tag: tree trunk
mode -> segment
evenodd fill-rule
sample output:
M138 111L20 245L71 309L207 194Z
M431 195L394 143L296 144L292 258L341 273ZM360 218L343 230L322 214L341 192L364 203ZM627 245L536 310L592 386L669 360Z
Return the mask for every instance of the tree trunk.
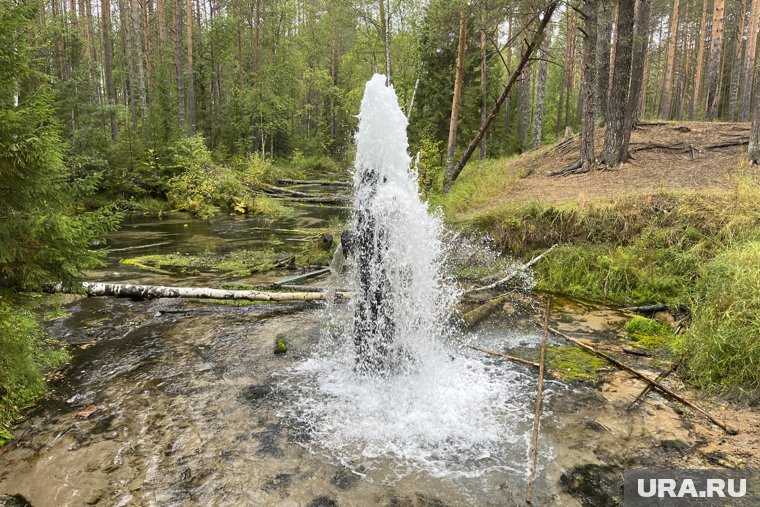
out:
M118 142L118 128L116 112L116 99L113 79L112 58L112 51L110 37L110 5L109 0L101 0L102 33L104 50L104 70L106 86L110 111L111 137L113 142Z
M612 113L605 134L605 141L602 154L602 161L609 167L615 167L625 160L625 156L623 152L624 132L630 84L634 17L634 6L632 1L626 0L619 0L618 7L618 20L616 28L617 36L615 52L614 76L613 85L611 91L609 107Z
M688 95L690 80L692 55L693 51L693 29L688 21L684 31L686 40L685 47L685 53L683 57L683 68L680 80L680 92L677 97L678 103L676 117L682 120L686 118L686 108L688 101ZM686 17L688 18L693 10L693 0L689 0L686 11Z
M690 106L689 118L693 120L696 118L700 101L702 85L702 80L704 65L704 57L706 41L706 26L708 0L703 0L703 4L698 39L698 48L697 52L695 73L692 98Z
M135 87L136 87L133 52L133 39L131 21L130 8L127 2L131 2L131 0L118 0L122 35L127 62L127 97L130 114L132 129L136 131L138 117Z
M520 80L518 83L518 108L520 119L519 129L520 137L520 148L521 152L526 151L529 147L528 139L529 135L530 117L530 98L531 76L530 66L527 66L522 69Z
M708 64L707 77L707 91L706 116L708 120L713 120L718 116L719 104L721 69L721 61L723 41L724 19L724 0L714 0L711 46Z
M618 33L617 27L619 16L619 0L613 2L612 23L612 35L609 72L608 81L608 88L612 94L615 59L616 61L616 53ZM607 121L609 121L610 110L608 105L607 117Z
M628 100L624 128L622 150L623 157L628 157L628 148L633 127L635 123L643 85L644 63L648 49L649 33L649 24L652 6L652 0L637 0L636 7L634 30L633 51L631 70L631 87Z
M484 8L481 13L481 24L482 24L480 36L480 89L481 95L480 118L480 126L484 126L487 116L487 59L486 46L487 41L486 26L486 16ZM485 160L487 155L487 141L485 136L480 145L480 156L481 160Z
M561 77L559 98L557 108L556 135L558 139L561 138L562 132L562 119L564 96L565 91L564 80L565 82L564 73L564 68L562 71L563 73Z
M157 17L159 40L159 54L163 54L164 49L166 46L167 39L166 34L165 7L165 0L157 0Z
M752 96L754 72L756 55L760 25L760 0L752 0L750 11L750 16L743 70L741 90L741 97L739 109L739 121L750 121L752 118ZM755 108L760 106L759 102L754 102Z
M185 118L184 80L184 70L182 50L182 0L174 0L173 21L174 35L176 78L177 117L180 132L184 130Z
M135 50L135 57L137 68L137 90L139 98L141 117L144 122L147 115L147 110L145 81L143 59L141 20L139 9L138 0L128 0L130 5L131 15L131 25L132 43Z
M188 78L187 103L188 119L188 132L190 136L194 136L196 132L196 115L195 92L193 57L193 33L192 0L186 0L187 48Z
M752 112L752 126L749 143L748 156L751 164L760 164L760 107L756 106L760 104L760 86L755 86L753 94L755 98L753 98L755 106ZM756 83L760 83L760 65L756 65L755 78L754 77Z
M467 14L466 8L462 8L460 12L459 33L454 86L449 131L447 149L447 155L445 169L445 182L449 185L454 181L454 158L456 146L459 109L462 91L466 42Z
M598 66L596 61L597 39L597 20L598 10L594 0L584 0L585 19L584 24L585 37L584 42L583 70L582 77L583 82L581 88L583 93L582 110L582 123L580 143L580 167L583 172L590 170L595 163L595 144L594 140L596 123L595 116L595 96L599 87L594 86L597 74Z
M543 138L544 114L544 105L546 94L546 86L547 84L549 51L551 36L551 25L547 25L547 29L539 56L541 59L539 65L534 115L534 123L533 148L535 149L541 146ZM481 126L485 122L481 121Z
M596 85L595 100L595 116L599 125L605 124L609 92L610 59L611 53L611 45L610 41L612 33L612 9L610 0L600 0L597 4L598 8L597 15L598 30L597 31L596 66L595 87Z
M572 86L575 78L575 52L576 24L575 11L569 10L567 14L565 68L564 74L566 91L565 92L565 127L569 126L572 122L571 107Z
M680 0L674 0L672 13L670 17L668 40L668 47L664 78L662 91L659 110L659 116L667 120L671 119L673 78L675 65L676 47L679 29L679 12Z
M385 61L386 85L390 85L391 79L391 61L389 28L390 14L390 5L386 5L386 0L379 0L380 32L380 37L383 42Z
M147 7L149 0L140 0L141 11L142 17L141 21L142 25L142 33L145 56L147 75L147 88L146 93L148 101L152 101L153 91L154 93L153 76L153 67L152 65L153 57L151 49L151 41L150 26Z
M737 30L737 35L733 62L731 68L732 68L730 82L728 119L735 122L739 114L737 109L739 96L739 88L741 77L741 65L744 36L745 20L746 14L747 0L742 0L741 2L739 22Z

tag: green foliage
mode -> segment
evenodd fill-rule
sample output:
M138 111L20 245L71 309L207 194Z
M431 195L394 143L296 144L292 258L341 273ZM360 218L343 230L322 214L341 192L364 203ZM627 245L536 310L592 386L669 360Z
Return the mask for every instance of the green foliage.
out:
M47 339L35 315L32 311L40 303L31 298L21 296L4 289L0 294L0 366L0 446L10 438L10 425L20 410L44 394L45 390L44 372L48 369L60 366L66 363L69 357L67 351L59 346L55 341Z
M286 214L288 209L269 197L254 194L250 186L270 178L270 165L253 156L239 163L237 170L216 165L213 161L211 153L206 146L201 135L190 138L183 138L173 146L173 162L177 175L168 181L167 198L174 208L190 212L204 219L209 219L221 211L233 211L239 213L261 214L273 216Z
M606 365L605 360L591 353L574 346L547 346L546 355L547 368L555 375L565 381L593 381L597 379L597 371Z
M101 255L89 249L90 240L101 237L115 225L115 218L107 211L81 212L78 202L94 190L95 178L75 180L63 161L65 149L54 114L51 87L46 83L47 77L32 71L29 66L32 58L27 39L34 13L32 8L4 1L0 10L0 287L35 287L48 282L70 282L79 277L81 270L97 265Z
M655 320L639 316L635 316L625 323L624 329L636 344L641 347L649 349L662 349L673 345L676 337L671 329L667 326Z
M428 137L424 137L420 140L419 147L419 158L417 162L417 175L420 192L423 199L427 199L433 195L439 195L442 189L444 172L443 162L442 143L434 141Z
M743 388L749 390L760 389L760 303L760 242L755 241L736 245L722 252L700 270L700 281L693 308L693 321L688 331L688 336L683 352L688 360L689 376L694 383L703 387Z

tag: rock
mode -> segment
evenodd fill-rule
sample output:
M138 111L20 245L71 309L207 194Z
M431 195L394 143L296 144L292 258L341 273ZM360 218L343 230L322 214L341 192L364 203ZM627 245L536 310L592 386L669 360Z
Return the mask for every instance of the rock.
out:
M282 337L278 337L276 340L274 350L274 354L285 354L287 351L287 345L285 339Z
M622 472L612 466L593 464L577 465L560 476L560 483L564 491L578 499L584 507L615 507L621 505L623 482Z
M312 500L306 507L337 507L338 503L334 500L326 496L321 496Z

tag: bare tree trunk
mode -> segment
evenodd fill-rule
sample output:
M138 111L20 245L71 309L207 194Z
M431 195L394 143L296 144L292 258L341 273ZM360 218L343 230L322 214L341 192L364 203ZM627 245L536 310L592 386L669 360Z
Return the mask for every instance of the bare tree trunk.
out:
M755 106L752 113L752 126L749 143L748 154L751 164L760 164L760 106L760 85L756 85L753 92L754 98L753 98ZM760 83L760 65L756 65L755 76L754 81L755 79L756 84Z
M546 96L546 90L548 71L548 63L551 34L551 26L549 23L544 39L540 53L541 60L539 64L535 105L534 116L533 148L535 149L541 146L543 138L544 110L544 104ZM591 26L595 31L595 25ZM589 8L596 8L593 5ZM481 126L485 122L481 121ZM596 15L594 12L594 20ZM591 87L593 95L593 87Z
M679 14L680 0L674 0L672 13L670 17L668 40L668 47L664 78L662 91L659 110L659 116L665 119L671 119L673 78L675 65L676 47L679 29Z
M527 66L522 69L520 80L518 83L518 108L520 119L519 129L520 137L520 149L522 153L529 148L528 140L530 123L530 100L531 72L530 67Z
M188 119L188 132L190 136L194 136L196 132L196 115L195 92L193 57L193 33L192 0L186 0L187 48L188 78L187 103Z
M174 0L173 23L174 33L176 80L177 110L178 127L180 131L184 131L185 117L184 79L184 70L182 50L182 5L181 0Z
M580 169L584 172L591 170L596 161L595 152L595 129L596 125L595 112L595 95L599 89L594 85L596 80L598 67L596 60L597 40L597 22L598 10L594 0L584 0L584 9L585 13L584 28L585 36L583 49L584 53L583 62L582 84L581 88L583 93L582 110L582 122L580 142Z
M597 15L598 30L597 31L597 37L596 60L597 60L595 82L596 89L595 96L595 116L599 125L603 125L606 119L606 115L609 92L609 83L610 67L612 24L612 8L610 0L600 0L597 4L598 8Z
M150 0L139 0L140 2L142 18L141 20L142 26L142 34L144 49L147 74L147 89L146 94L149 101L152 101L153 91L154 91L153 78L153 69L152 65L153 57L151 49L151 40L150 27L147 7Z
M760 24L760 0L752 0L750 11L750 18L747 39L747 44L744 58L741 99L739 109L739 121L749 121L752 116L752 96L754 71ZM756 102L754 104L755 108L760 107L760 103ZM758 86L755 81L754 86Z
M714 0L711 46L708 64L707 79L707 91L706 114L707 119L713 120L717 117L719 108L720 83L721 77L721 61L723 41L724 19L724 0Z
M634 6L632 1L626 0L619 0L618 9L617 36L615 52L614 78L610 98L609 107L612 113L605 134L605 141L602 154L602 161L609 167L615 167L625 160L625 156L623 152L624 132L630 84L632 52L634 17Z
M572 88L575 76L575 56L576 46L575 42L576 36L576 22L575 11L569 10L567 14L566 52L565 59L565 73L564 71L566 91L565 95L565 127L571 125L572 120L570 103L571 105Z
M459 108L461 99L464 69L464 61L466 45L467 11L463 6L460 12L459 33L455 77L447 148L447 155L445 169L445 181L449 186L455 178L454 172L454 158L456 146Z
M121 25L121 29L127 62L127 97L130 114L132 129L136 131L138 119L135 86L136 88L133 52L133 41L130 11L129 5L126 3L131 0L118 0Z
M564 80L564 73L562 79L560 83L560 90L559 99L557 107L557 111L556 134L557 138L560 138L562 134L562 119L564 96L565 91Z
M613 1L612 24L612 35L609 72L608 81L608 87L611 95L612 91L614 68L616 57L616 53L618 33L617 27L619 16L619 0ZM608 105L607 117L607 121L609 121L609 115L610 111Z
M481 96L480 119L480 126L483 126L487 117L487 59L486 46L487 42L486 25L486 18L485 7L481 12L480 54L480 88ZM480 143L480 156L481 160L485 160L487 155L487 140L485 136Z
M706 41L707 13L708 0L703 0L703 5L698 40L698 48L697 52L695 73L692 98L690 106L689 118L693 120L696 118L701 97L702 81L704 65L704 57Z
M686 39L685 54L683 58L683 72L680 80L681 84L680 92L678 95L678 101L677 118L682 119L686 119L686 109L688 101L691 69L691 63L693 51L693 44L694 38L693 29L690 22L686 24L685 31ZM686 11L686 16L689 17L693 6L693 0L689 0Z
M648 48L649 34L649 24L652 6L652 0L637 0L635 17L632 64L631 68L631 87L627 106L623 137L622 152L624 157L628 157L628 148L634 124L635 123L643 85L644 64Z
M747 0L742 0L740 10L739 23L737 29L737 36L731 74L729 92L729 101L728 120L735 121L738 116L738 112L737 108L738 104L741 73L741 65L743 46Z
M390 85L391 79L391 61L389 28L390 14L390 5L386 5L386 0L379 0L379 10L380 22L379 26L381 31L380 35L384 46L386 82L386 86Z
M129 2L132 16L131 21L132 27L130 31L132 35L132 43L135 50L135 58L137 66L137 89L139 98L141 117L144 121L147 116L147 111L145 81L143 59L142 41L141 24L141 20L138 3L139 0L128 0Z
M112 52L110 36L111 29L110 14L110 5L109 0L101 0L102 33L104 50L104 69L107 92L110 110L111 138L113 142L118 142L118 127L115 106L116 108L116 99L113 79L112 60Z

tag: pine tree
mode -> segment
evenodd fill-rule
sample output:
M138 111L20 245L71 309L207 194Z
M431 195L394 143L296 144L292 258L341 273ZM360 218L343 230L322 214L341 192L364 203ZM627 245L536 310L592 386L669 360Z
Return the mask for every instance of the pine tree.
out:
M113 223L105 212L76 213L78 201L86 192L92 190L94 181L73 181L63 159L65 149L55 117L52 88L47 79L32 67L33 57L27 38L36 12L30 5L17 6L10 0L0 0L0 91L0 288L20 289L39 288L42 284L54 282L71 282L79 278L83 269L95 266L100 256L88 248L93 237L100 237Z

